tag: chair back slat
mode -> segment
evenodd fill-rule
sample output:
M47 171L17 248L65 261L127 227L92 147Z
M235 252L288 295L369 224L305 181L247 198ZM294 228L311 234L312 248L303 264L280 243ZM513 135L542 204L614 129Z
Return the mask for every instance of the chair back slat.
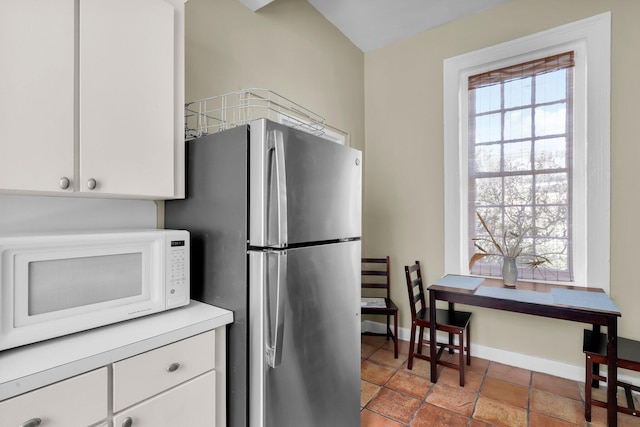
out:
M419 303L422 299L422 294L418 294L413 296L413 302L414 308L418 302Z
M384 297L390 299L390 267L389 256L383 258L363 257L361 267L361 288L370 290L368 292L362 291L362 297Z
M362 270L362 275L373 276L387 276L387 274L386 270L382 271L378 270Z
M387 287L386 284L378 283L368 283L362 282L362 286L363 288L376 289L384 289Z

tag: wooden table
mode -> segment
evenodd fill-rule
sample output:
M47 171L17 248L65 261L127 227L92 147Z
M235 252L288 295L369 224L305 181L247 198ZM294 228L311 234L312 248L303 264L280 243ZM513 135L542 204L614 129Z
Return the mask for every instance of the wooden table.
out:
M545 317L592 324L594 332L600 332L600 326L607 326L608 345L607 346L608 362L607 383L616 385L617 381L616 361L617 357L617 319L622 315L602 289L546 284L530 282L517 282L515 289L504 286L501 279L486 279L449 275L428 287L430 307L436 307L436 300L448 301L449 309L453 310L456 303ZM607 424L611 427L617 426L617 410L616 387L609 386L607 392ZM430 350L431 361L436 360L436 333L435 310L430 310ZM431 379L434 384L437 380L437 363L431 363ZM466 279L475 279L478 284L476 288L466 288L463 284ZM571 297L572 305L567 304L567 296Z

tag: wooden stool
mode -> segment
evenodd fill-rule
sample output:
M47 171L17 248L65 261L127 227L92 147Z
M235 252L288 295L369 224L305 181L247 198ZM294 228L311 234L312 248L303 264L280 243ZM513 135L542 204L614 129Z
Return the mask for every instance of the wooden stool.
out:
M606 382L607 378L594 371L594 364L607 364L607 335L602 333L595 334L590 330L584 330L583 348L586 358L585 399L585 420L591 422L591 404L606 408L608 403L592 398L592 384L594 380ZM618 350L617 367L636 371L640 371L640 342L628 339L622 337L618 337ZM640 387L618 381L617 386L623 387L626 397L627 407L618 405L617 410L623 413L638 417L640 417L640 410L635 408L633 398L632 391L640 392Z

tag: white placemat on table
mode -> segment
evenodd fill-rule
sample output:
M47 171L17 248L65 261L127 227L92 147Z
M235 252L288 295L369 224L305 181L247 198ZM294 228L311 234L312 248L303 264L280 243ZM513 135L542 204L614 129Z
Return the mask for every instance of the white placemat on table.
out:
M433 284L449 287L462 289L469 290L475 290L478 286L478 285L484 281L484 278L448 274L450 275L446 275Z

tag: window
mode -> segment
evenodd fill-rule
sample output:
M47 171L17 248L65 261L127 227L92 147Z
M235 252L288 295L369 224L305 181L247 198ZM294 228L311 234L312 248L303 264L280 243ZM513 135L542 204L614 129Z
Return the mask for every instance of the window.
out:
M559 54L468 77L468 119L469 131L468 202L469 236L490 239L481 219L506 251L504 242L521 255L518 277L525 279L572 281L571 189L572 175L573 83L574 51ZM484 257L474 264L471 273L488 276L500 276L502 264L499 257ZM469 259L478 249L470 244ZM541 268L534 267L542 260ZM491 249L477 243L484 250ZM539 256L526 258L526 254Z
M469 274L469 262L473 249L472 235L482 232L473 216L477 210L487 216L501 234L504 222L519 209L528 212L526 226L545 228L546 235L538 231L529 234L526 244L537 252L549 252L553 258L553 269L533 279L551 281L568 280L580 285L601 287L609 291L609 223L610 13L606 13L529 36L444 60L445 241L445 273ZM469 90L469 81L487 79L497 71L507 72L522 63L534 70L536 62L552 57L566 65L527 76L520 80L501 78L498 86L481 84ZM556 122L540 123L540 117L550 117L552 113L565 115L564 130ZM566 98L560 99L561 86L550 92L535 92L539 85L551 87L559 84L564 81ZM497 274L490 265L479 264L472 274ZM503 190L505 185L527 190L525 195ZM499 120L496 126L486 127L484 123ZM522 93L532 93L526 101ZM491 195L491 189L502 192Z

